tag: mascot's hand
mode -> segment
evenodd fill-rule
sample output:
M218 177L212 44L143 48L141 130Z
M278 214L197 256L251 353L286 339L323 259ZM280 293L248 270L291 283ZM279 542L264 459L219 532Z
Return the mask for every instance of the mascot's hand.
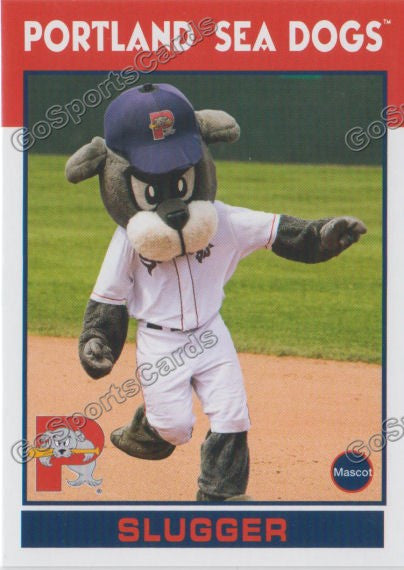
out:
M324 225L320 230L320 236L321 240L320 247L320 251L328 251L333 253L333 255L337 255L343 251L351 245L359 240L361 234L365 234L367 231L365 224L357 218L347 216L334 218L326 223Z
M95 338L88 340L84 347L81 357L82 362L86 370L93 378L98 379L108 374L112 369L114 362L112 351L107 345L103 345L102 341L98 338Z

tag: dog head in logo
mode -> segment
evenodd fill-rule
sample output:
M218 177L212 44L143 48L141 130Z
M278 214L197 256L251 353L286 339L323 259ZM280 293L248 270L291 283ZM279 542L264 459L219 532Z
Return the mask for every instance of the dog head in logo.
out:
M42 464L46 466L51 466L51 457L60 458L62 457L67 458L71 456L74 450L90 449L95 447L91 441L86 439L82 431L69 429L64 427L52 431L48 431L41 435L40 438L41 447L38 449L49 449L53 452L51 456L40 457L39 459ZM83 462L87 462L92 458L94 458L94 453L84 453L83 458Z
M149 114L150 120L150 124L149 126L153 133L153 140L162 140L167 136L171 135L175 133L174 124L175 119L173 114L170 110L161 111L155 112Z
M217 215L214 205L217 185L215 166L208 145L218 142L233 142L239 139L240 129L234 118L221 110L207 110L195 111L185 95L170 84L147 84L123 92L107 108L104 119L105 139L97 137L74 153L66 164L66 175L69 182L77 183L98 174L102 199L109 214L117 224L126 229L128 239L134 250L145 259L155 262L164 262L186 253L195 253L208 247L217 228Z

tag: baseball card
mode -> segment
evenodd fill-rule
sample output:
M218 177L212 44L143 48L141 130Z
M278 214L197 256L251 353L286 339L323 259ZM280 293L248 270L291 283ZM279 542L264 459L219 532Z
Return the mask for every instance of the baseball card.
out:
M3 235L4 427L4 565L13 566L157 567L162 566L400 566L404 559L401 519L404 505L404 411L402 329L404 141L404 0L238 0L181 2L177 0L2 0Z

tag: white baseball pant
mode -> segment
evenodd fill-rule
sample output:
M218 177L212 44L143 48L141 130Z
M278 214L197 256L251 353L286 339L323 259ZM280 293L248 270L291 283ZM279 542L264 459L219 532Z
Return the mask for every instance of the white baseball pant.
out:
M250 428L250 422L242 373L236 351L229 332L220 314L217 314L204 325L192 331L173 331L169 329L156 330L148 327L145 322L139 322L137 337L137 376L142 385L147 420L155 428L163 439L175 445L185 444L191 437L195 418L192 407L192 387L202 403L203 410L209 418L212 432L225 433L236 433L246 431Z

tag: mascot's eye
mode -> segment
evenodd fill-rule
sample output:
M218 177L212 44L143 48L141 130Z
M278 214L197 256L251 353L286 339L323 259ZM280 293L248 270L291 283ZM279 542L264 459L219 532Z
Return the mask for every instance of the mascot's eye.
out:
M68 446L70 441L68 437L64 442L64 446L68 447L66 446Z
M185 201L189 200L191 197L194 189L195 177L195 168L191 168L185 172L177 181L176 197L178 197Z
M157 200L157 193L155 189L152 185L147 185L145 191L145 197L148 203L153 204L155 204Z
M177 183L178 188L178 192L181 197L185 195L187 191L187 185L186 181L184 177L181 177L178 181L178 185Z
M58 440L55 440L54 442L56 447L59 447L60 443Z
M158 190L152 185L146 184L131 174L130 179L132 192L137 205L141 210L153 210L159 201Z

